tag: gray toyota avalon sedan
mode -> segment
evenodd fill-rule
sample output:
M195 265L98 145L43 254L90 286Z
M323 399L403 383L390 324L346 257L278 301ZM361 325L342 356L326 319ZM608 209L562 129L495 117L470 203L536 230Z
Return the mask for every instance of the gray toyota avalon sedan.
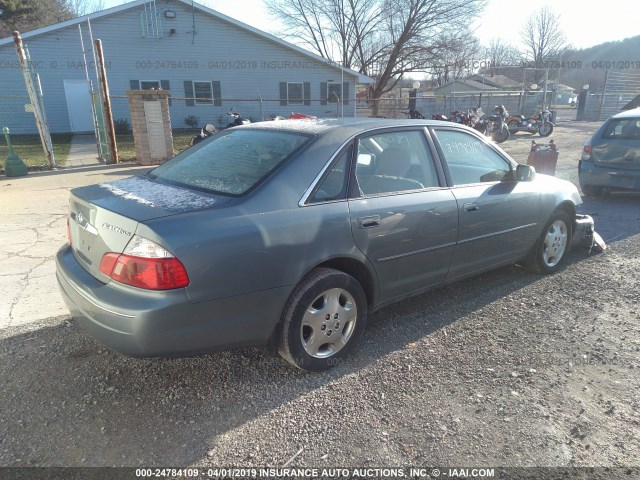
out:
M582 201L574 184L537 173L530 167L516 164L507 154L480 134L462 125L433 121L354 119L350 120L293 120L253 124L225 130L174 157L146 175L74 189L69 202L69 241L57 253L57 276L64 299L74 317L91 335L110 348L134 356L188 355L236 346L271 345L289 362L308 371L324 370L354 349L364 330L368 312L437 286L518 261L543 274L556 271L567 254L576 225L576 207Z

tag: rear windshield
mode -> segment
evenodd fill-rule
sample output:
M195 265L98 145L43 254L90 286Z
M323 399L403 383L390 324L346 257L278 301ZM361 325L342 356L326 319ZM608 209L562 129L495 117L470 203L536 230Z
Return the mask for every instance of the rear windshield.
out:
M305 144L311 140L311 136L298 133L272 130L230 129L215 135L211 138L184 151L149 173L150 178L205 191L236 196L245 193L256 186L282 163Z
M602 138L615 139L640 139L640 118L625 118L623 119L614 119L609 122L608 123L603 133Z

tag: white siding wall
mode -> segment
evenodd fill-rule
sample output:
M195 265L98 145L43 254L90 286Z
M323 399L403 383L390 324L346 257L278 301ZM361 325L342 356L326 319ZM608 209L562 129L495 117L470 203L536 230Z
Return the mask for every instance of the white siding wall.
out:
M265 104L263 113L287 115L293 111L323 116L335 116L336 104L320 105L321 83L329 81L341 82L340 70L202 12L195 11L195 37L191 9L179 2L158 3L158 11L171 10L176 12L175 20L162 17L163 39L142 38L139 14L142 6L93 20L93 36L102 40L111 94L123 96L130 88L130 80L169 80L172 96L185 97L184 81L220 81L222 99L258 99L258 92L265 99L280 99L280 82L310 82L312 105L294 105L280 106L279 102ZM52 132L65 132L71 130L64 89L64 79L83 79L85 75L77 25L25 39L41 79L47 115ZM217 122L218 117L226 114L231 105L244 116L259 117L258 101L251 103L225 101L222 106L204 105L187 106L184 100L174 100L171 107L172 127L185 128L184 117L191 115L199 117L200 123ZM17 65L14 45L0 45L0 71L0 95L26 95L19 69L6 66ZM8 115L0 104L0 128L6 124L17 132L35 131L32 115L21 112ZM345 75L343 80L348 83L349 103L344 105L344 116L355 116L355 76ZM113 99L114 118L129 118L127 100ZM86 49L90 46L87 25L82 23ZM89 74L94 78L93 64Z

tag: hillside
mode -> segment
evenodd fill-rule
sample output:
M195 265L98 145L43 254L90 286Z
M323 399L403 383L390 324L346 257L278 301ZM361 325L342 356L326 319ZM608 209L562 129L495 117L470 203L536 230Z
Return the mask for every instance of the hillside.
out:
M571 49L562 56L564 67L561 72L561 82L571 86L579 91L584 84L589 84L592 91L600 90L604 84L606 70L621 72L640 75L640 35L613 42L608 42L583 49Z

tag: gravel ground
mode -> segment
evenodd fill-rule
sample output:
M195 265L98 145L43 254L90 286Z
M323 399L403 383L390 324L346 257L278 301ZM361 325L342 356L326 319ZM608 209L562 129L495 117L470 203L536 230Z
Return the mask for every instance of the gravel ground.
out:
M598 230L611 246L605 254L573 251L565 268L553 276L535 276L518 267L506 267L399 303L372 314L359 351L352 359L324 374L308 375L257 349L243 349L190 359L134 360L100 347L66 316L0 331L0 466L282 466L298 452L289 466L340 467L421 465L474 466L581 466L640 467L640 308L638 304L640 260L640 195L613 195L595 200L588 199L581 210L594 215ZM558 127L554 139L561 149L559 176L572 177L583 142L597 125L573 123ZM520 134L502 146L521 162L525 161L529 136Z

